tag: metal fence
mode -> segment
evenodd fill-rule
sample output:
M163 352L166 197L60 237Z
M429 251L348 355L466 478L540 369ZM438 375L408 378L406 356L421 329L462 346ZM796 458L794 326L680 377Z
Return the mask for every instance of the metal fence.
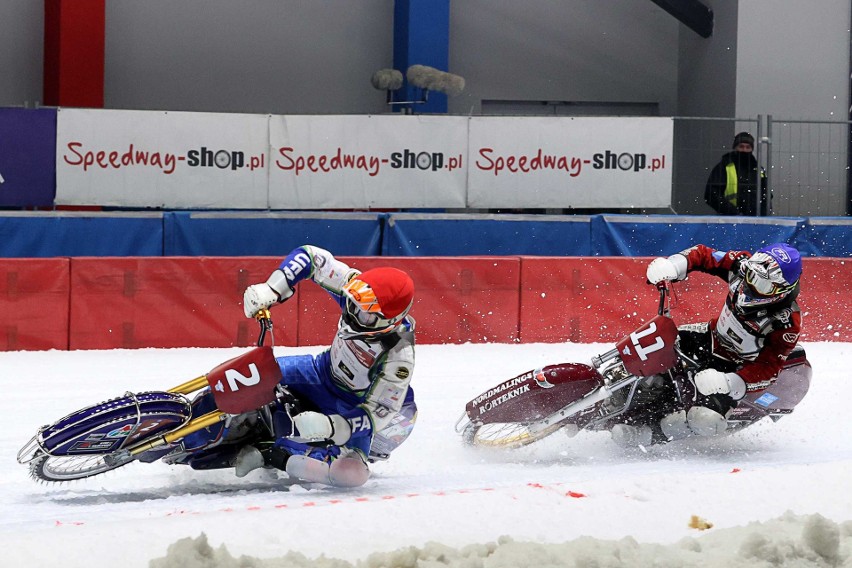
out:
M767 156L767 170L771 173L775 195L773 214L788 216L828 216L849 214L849 158L850 122L778 120L769 115L767 119L767 137L770 150Z
M674 160L672 210L682 214L708 214L714 211L704 202L704 188L711 170L724 154L731 151L733 138L737 132L748 131L756 138L755 155L760 165L765 168L772 197L770 216L844 216L850 214L849 171L850 136L852 121L810 121L777 119L769 115L748 118L675 117L674 122Z

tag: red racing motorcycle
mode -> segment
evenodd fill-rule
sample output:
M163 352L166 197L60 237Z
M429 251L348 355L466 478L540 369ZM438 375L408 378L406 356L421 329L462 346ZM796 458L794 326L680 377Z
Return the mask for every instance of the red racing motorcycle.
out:
M591 365L580 363L560 363L532 370L499 383L468 402L465 411L456 424L456 430L467 444L478 446L514 448L535 442L561 429L572 436L581 430L609 431L617 424L649 423L674 410L688 410L698 397L692 378L699 365L678 348L678 329L670 315L672 283L662 282L658 285L660 297L658 314L618 342L612 350L592 358ZM747 394L729 414L727 432L735 432L767 417L774 422L791 413L809 390L812 370L802 346L796 346L775 382L763 392Z

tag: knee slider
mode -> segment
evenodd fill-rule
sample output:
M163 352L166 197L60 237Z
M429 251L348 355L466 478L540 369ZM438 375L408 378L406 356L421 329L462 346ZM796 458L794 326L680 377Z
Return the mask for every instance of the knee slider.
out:
M287 460L286 472L289 476L306 481L320 483L337 487L349 488L362 486L368 479L370 474L369 467L357 454L338 458L329 463L302 455L294 455Z
M342 457L332 462L329 468L329 477L331 485L339 487L358 487L364 485L370 476L370 471L368 466L358 455L349 455L351 456Z
M668 414L660 420L660 426L664 435L669 439L674 440L685 438L689 436L693 433L690 429L687 420L687 415L686 411L682 410Z
M694 406L687 412L687 419L689 427L696 435L706 437L719 435L725 431L727 427L727 420L723 415L716 411L706 407L700 406Z

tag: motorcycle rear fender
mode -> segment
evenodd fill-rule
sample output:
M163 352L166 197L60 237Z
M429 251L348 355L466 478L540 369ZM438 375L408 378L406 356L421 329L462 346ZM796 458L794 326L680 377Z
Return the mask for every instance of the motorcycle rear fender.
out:
M576 363L563 363L532 370L505 381L488 390L467 403L466 414L471 421L483 423L528 422L544 418L602 386L603 380L594 368L587 365Z
M46 453L53 455L105 454L129 446L143 439L157 436L176 429L189 420L191 410L188 403L182 396L170 393L153 391L125 396L96 404L77 411L48 426L41 428L37 436L39 447Z

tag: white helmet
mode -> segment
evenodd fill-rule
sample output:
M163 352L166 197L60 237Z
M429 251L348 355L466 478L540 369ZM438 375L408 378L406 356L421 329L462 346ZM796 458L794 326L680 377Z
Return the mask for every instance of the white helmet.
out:
M737 306L741 308L754 308L777 303L785 299L798 290L799 279L802 271L802 266L800 254L796 249L784 243L776 243L763 248L741 263L740 268L742 280L736 290L735 297Z

